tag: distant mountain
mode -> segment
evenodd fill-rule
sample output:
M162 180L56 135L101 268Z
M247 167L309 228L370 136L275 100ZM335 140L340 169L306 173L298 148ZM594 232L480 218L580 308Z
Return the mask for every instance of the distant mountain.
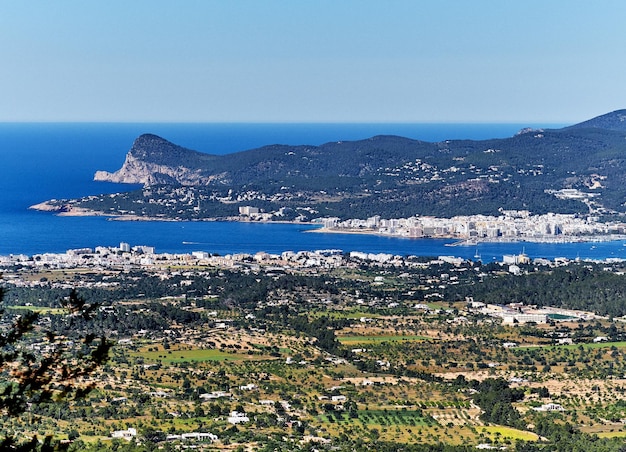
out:
M619 110L599 116L589 120L574 125L566 128L595 128L607 130L622 131L626 131L626 110Z
M135 141L121 169L114 173L98 172L95 180L142 183L144 190L120 195L59 202L110 213L131 213L135 215L198 219L238 215L238 207L247 205L288 216L312 216L365 217L378 214L389 217L420 215L452 216L462 214L497 214L500 209L530 210L534 213L558 212L600 215L625 212L626 195L626 110L619 110L578 124L560 129L524 130L510 138L485 140L451 140L433 143L395 136L377 136L363 140L326 143L320 146L304 145L295 146L273 145L226 155L209 155L183 148L154 135L142 135Z

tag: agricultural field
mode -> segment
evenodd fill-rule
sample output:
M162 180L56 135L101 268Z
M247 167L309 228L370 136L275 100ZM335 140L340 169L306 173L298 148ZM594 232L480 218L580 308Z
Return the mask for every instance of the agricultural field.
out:
M18 417L3 416L2 433L70 440L74 450L181 450L191 447L201 450L473 450L478 445L524 451L572 450L583 443L588 452L618 450L626 436L626 325L605 316L506 324L500 318L474 309L471 302L454 299L423 303L435 283L440 293L439 273L453 274L455 268L418 268L351 268L347 271L281 272L259 268L238 271L192 267L106 276L107 288L101 291L86 288L90 279L98 276L84 272L68 272L73 282L84 281L83 297L102 300L92 324L80 323L75 328L110 337L114 344L107 362L90 375L91 390L83 397L35 406ZM23 304L7 298L4 308L16 316L28 309L38 312L42 331L49 327L70 338L73 332L66 327L67 310L54 301L55 286L18 292ZM385 284L373 284L375 274L385 275Z
M425 336L409 335L374 335L372 336L339 336L338 339L343 345L353 345L377 343L395 342L412 341L420 341L429 340L430 338Z

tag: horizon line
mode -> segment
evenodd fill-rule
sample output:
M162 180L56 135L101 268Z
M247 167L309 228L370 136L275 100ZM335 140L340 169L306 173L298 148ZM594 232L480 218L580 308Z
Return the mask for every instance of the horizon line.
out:
M536 125L540 124L553 125L568 125L578 123L573 121L559 121L555 120L545 121L536 120L486 121L464 121L460 120L434 121L204 121L196 120L190 121L144 120L122 121L112 120L13 120L0 120L0 124L101 124L186 124L212 124L227 125L231 124L235 125L239 124L264 125L303 125L307 124L320 125L356 125L360 124L367 125L371 124L382 125L386 124L393 125L414 125L418 124L447 125L457 125L461 124L472 125L518 125L529 124Z

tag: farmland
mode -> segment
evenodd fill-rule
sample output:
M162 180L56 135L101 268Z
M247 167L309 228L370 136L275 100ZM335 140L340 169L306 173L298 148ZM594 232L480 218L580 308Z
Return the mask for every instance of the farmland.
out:
M626 330L623 322L591 312L538 322L505 323L500 316L520 312L521 306L482 306L478 299L446 298L446 284L458 293L477 284L471 263L455 266L436 262L414 266L350 265L337 269L280 269L255 265L236 270L191 265L106 274L107 290L91 289L96 272L67 272L84 298L101 302L90 331L110 337L115 343L107 363L90 376L91 390L84 398L34 406L20 417L3 417L3 434L51 436L59 440L71 440L74 450L180 450L191 445L201 450L398 450L470 450L479 444L530 451L595 443L599 450L616 450L626 434ZM42 330L49 327L71 338L63 320L69 313L57 301L65 293L54 285L62 280L62 273L46 270L47 285L23 289L7 287L6 312L16 316L28 309L39 312ZM493 266L478 269L501 279L501 269ZM23 280L40 281L35 271L29 271ZM376 276L384 276L384 284L374 283Z

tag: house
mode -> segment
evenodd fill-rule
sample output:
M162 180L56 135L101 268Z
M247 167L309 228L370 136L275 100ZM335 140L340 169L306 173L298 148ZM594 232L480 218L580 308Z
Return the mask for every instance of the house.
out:
M290 411L292 408L289 402L287 401L281 400L279 402L282 408L286 411Z
M519 384L528 382L529 381L523 378L517 377L511 377L509 380L510 384L511 383Z
M126 430L122 430L114 431L111 433L111 437L114 438L119 438L124 439L129 441L133 438L137 436L137 430L133 428L129 428Z
M229 398L232 396L230 393L223 391L212 391L214 392L200 394L199 397L200 398L204 400L212 400L220 398Z
M209 441L213 442L218 440L217 435L211 433L193 432L188 433L178 434L170 434L166 436L166 441L175 441L179 440L192 441Z
M189 433L184 433L180 436L182 440L211 441L217 441L218 439L217 435L211 433L191 432Z
M170 394L164 391L158 390L160 391L150 392L150 396L160 398L166 398L170 396Z
M558 411L564 411L564 409L560 404L552 403L547 403L549 404L545 404L540 407L535 407L534 410L537 411L549 412Z
M228 422L234 425L242 423L246 423L250 420L248 416L247 417L245 413L241 413L237 411L232 411L227 419Z

